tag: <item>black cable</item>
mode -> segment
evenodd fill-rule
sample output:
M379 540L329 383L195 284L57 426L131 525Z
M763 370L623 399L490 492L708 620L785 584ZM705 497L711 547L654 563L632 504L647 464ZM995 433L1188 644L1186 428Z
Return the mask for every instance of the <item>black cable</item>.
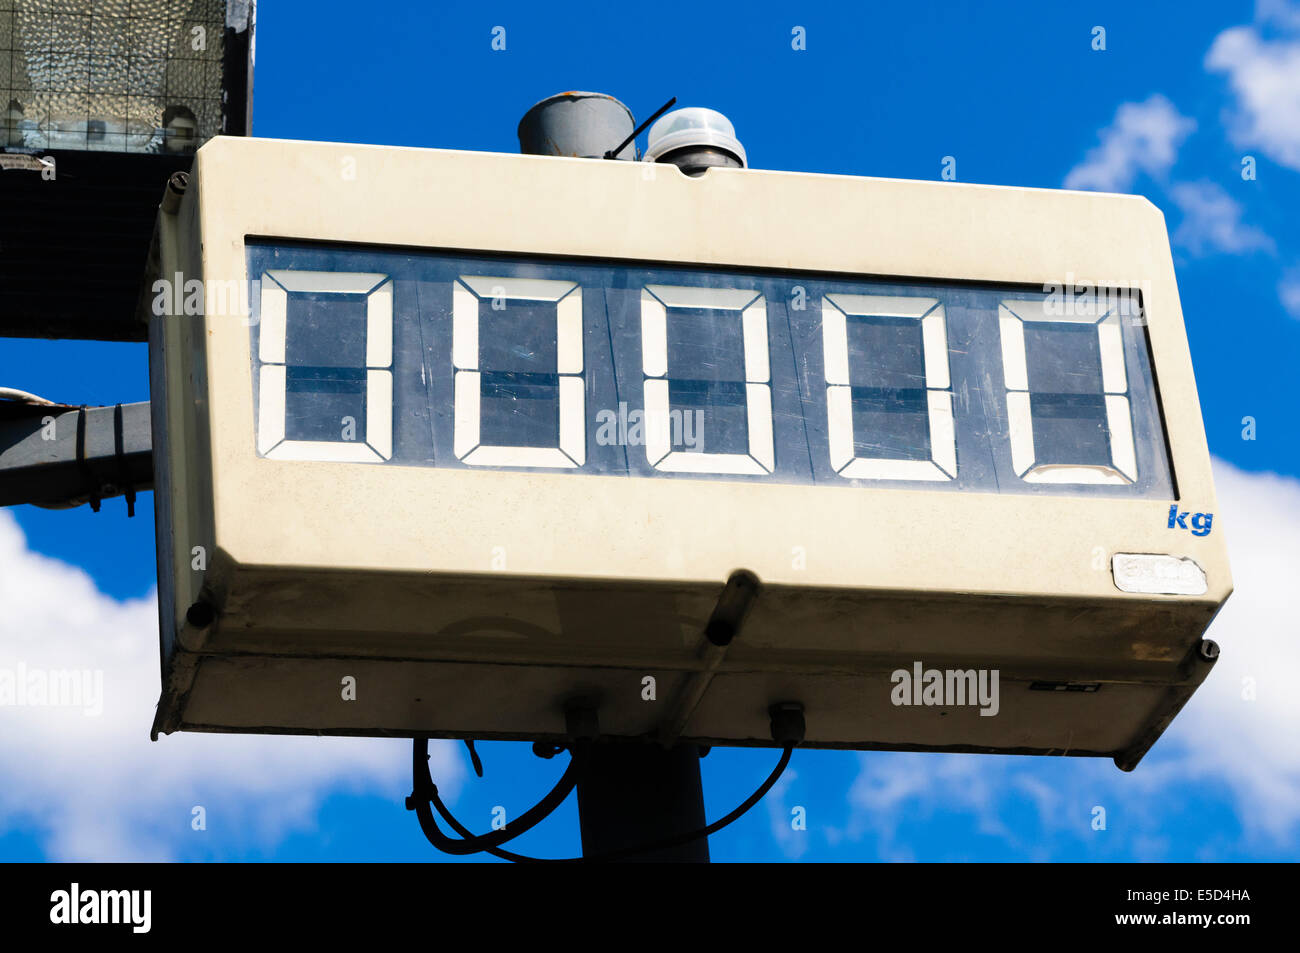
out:
M496 846L482 847L482 852L516 863L568 863L581 862L583 858L552 859L539 858L515 853ZM426 802L423 806L416 806L417 817L425 834L435 846L439 846L438 841L445 840L458 844L463 842L447 837L437 826ZM477 837L453 816L437 794L435 790L430 800L434 806L453 830L465 840L472 840ZM430 829L437 832L435 836L430 835ZM573 755L575 762L578 756Z
M429 770L428 737L413 739L413 794L407 800L407 807L414 810L427 838L441 851L455 855L464 855L488 850L521 835L549 816L567 797L577 784L579 757L572 757L564 773L550 792L533 807L503 829L480 835L465 832L463 840L449 837L438 827L429 806L430 802L441 806L441 800Z
M735 809L720 819L700 829L675 835L644 844L595 855L570 858L538 858L499 849L498 845L524 832L527 828L511 831L510 835L486 846L464 849L467 841L483 841L493 835L475 835L457 821L438 795L428 771L427 739L416 739L413 765L417 792L422 790L419 775L420 763L424 765L423 789L429 793L428 800L408 799L408 808L416 800L415 811L426 836L437 847L447 853L462 854L485 852L514 862L543 863L606 862L681 845L713 834L739 819L763 798L784 772L791 758L794 744L786 744L776 766L760 787ZM429 809L429 801L443 818L464 840L452 838L442 832ZM583 760L580 753L574 753L564 778ZM541 807L559 789L558 785L533 811ZM532 827L543 818L538 816L527 826ZM422 741L424 754L422 761L419 755ZM452 845L457 849L445 849L444 843ZM545 813L547 814L558 807L558 802Z
M477 777L481 778L485 775L481 759L476 750L474 739L465 739L464 742L468 750L473 768Z

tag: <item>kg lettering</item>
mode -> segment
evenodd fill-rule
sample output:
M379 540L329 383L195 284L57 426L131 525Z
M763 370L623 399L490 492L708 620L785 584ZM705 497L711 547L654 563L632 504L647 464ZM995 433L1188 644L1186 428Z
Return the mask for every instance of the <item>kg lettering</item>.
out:
M1186 511L1180 512L1177 505L1172 505L1169 512L1168 529L1188 529L1194 536L1206 536L1211 532L1213 514L1207 513L1199 513L1191 514Z

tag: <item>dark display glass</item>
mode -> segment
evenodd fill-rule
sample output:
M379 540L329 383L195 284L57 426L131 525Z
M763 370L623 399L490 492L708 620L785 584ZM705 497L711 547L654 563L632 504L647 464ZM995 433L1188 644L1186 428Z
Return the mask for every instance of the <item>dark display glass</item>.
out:
M1155 498L1173 497L1171 472L1139 301L1120 291L1076 296L1033 290L630 264L249 242L256 442L260 456L413 466L507 469L670 478Z

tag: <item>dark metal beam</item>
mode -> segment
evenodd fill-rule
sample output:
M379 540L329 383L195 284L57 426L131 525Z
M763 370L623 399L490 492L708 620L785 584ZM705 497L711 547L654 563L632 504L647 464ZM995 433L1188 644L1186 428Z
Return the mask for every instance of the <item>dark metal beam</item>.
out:
M89 502L96 510L100 499L123 495L133 504L135 492L153 488L150 406L148 402L80 409L63 405L45 406L0 401L0 502L0 506L29 503L47 506L66 506Z

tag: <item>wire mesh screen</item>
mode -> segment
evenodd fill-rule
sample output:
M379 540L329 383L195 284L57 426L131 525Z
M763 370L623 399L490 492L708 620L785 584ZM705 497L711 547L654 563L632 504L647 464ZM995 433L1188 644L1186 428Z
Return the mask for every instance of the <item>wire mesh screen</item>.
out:
M189 153L220 131L221 117L223 36L226 19L226 0L0 0L0 104L5 104L0 148L41 150L61 149L132 153Z

